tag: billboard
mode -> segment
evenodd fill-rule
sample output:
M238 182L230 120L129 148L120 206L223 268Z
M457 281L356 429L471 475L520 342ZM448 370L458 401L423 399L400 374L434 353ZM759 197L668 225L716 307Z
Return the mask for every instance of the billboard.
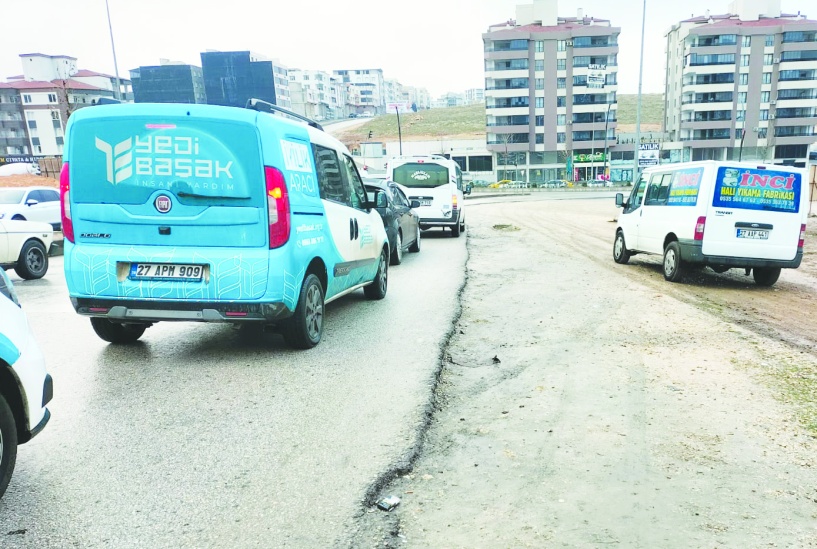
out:
M386 102L386 114L394 114L398 111L400 115L401 114L412 112L411 105L411 101L398 101L394 102Z
M602 64L588 64L587 87L590 88L595 88L600 89L604 88L606 80L606 65Z
M638 158L638 167L640 168L659 165L660 147L660 143L643 143L639 145Z

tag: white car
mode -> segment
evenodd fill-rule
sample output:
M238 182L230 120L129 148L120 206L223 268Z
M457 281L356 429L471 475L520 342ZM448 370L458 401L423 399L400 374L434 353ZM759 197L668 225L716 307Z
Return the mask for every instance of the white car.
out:
M53 384L51 376L47 374L43 355L33 336L25 314L21 308L12 284L6 273L0 267L0 498L4 494L13 473L17 454L17 446L27 442L44 428L51 416L46 406L53 396Z
M60 197L58 189L47 187L5 187L0 189L0 220L23 220L43 222L51 224L54 229L59 229L61 224Z
M49 263L48 259L53 241L53 228L49 224L37 222L10 220L0 220L0 267L14 269L18 276L28 280L41 278L46 274Z

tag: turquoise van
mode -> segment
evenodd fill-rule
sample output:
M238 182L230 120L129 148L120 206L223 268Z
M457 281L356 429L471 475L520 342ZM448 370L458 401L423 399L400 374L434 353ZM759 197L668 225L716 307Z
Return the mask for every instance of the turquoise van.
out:
M311 348L321 341L325 303L362 288L368 298L383 299L387 290L389 246L381 218L368 198L356 167L346 147L311 120L259 100L250 100L246 109L207 105L163 104L128 104L95 106L76 111L69 120L60 186L63 230L65 275L71 301L78 314L89 317L94 330L105 342L132 343L152 324L162 321L224 322L276 326L292 348Z

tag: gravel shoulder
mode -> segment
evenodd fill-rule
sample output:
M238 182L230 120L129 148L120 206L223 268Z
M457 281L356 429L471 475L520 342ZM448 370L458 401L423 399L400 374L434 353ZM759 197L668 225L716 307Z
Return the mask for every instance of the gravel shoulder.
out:
M706 270L677 285L663 281L659 258L636 256L629 265L615 265L611 253L616 211L611 200L522 200L470 207L468 279L462 298L463 313L445 359L435 397L436 409L422 452L409 470L381 492L403 498L394 512L366 512L351 546L360 547L641 547L817 547L817 423L813 423L817 377L817 323L811 310L817 291L817 261L810 250L800 270L784 272L775 288L759 288L739 271L718 275ZM812 225L809 240L817 241Z

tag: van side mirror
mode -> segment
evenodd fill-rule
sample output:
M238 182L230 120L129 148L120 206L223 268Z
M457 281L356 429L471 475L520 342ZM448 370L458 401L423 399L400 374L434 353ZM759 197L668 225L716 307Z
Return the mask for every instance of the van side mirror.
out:
M415 208L419 208L421 205L419 200L411 200L410 203L410 208L415 209Z
M615 198L615 203L617 207L623 207L624 203L623 193L616 193Z
M470 184L466 185L465 192L466 196L467 195L471 194L472 190L472 184L468 183Z

